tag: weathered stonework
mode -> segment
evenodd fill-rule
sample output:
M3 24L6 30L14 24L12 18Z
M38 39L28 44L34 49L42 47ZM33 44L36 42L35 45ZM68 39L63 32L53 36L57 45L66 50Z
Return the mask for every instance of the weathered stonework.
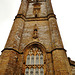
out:
M63 46L62 40L60 36L59 30L57 24L56 18L53 12L52 6L51 4L51 0L22 0L20 8L16 17L15 18L11 31L6 44L4 50L2 51L2 55L0 57L0 75L26 75L26 73L25 72L27 67L29 68L29 72L30 74L30 70L33 66L34 70L38 67L40 71L40 69L42 65L44 72L41 72L43 75L75 75L75 62L73 62L67 58L66 51ZM38 64L37 66L35 65L28 65L26 64L27 60L27 56L30 50L32 50L33 46L34 48L37 47L39 52L39 50L40 49L41 50L43 57L43 65ZM34 56L38 55L36 53L38 52L33 53L35 54ZM35 59L34 61L37 59L34 58L32 59ZM30 57L32 56L30 53ZM40 59L39 57L39 61L40 63ZM30 62L32 60L31 58ZM40 58L40 53L39 56ZM42 61L42 58L41 59Z
M51 38L52 45L52 49L59 48L63 48L63 46L62 42L58 28L57 23L55 18L50 18L49 21L50 28Z
M49 47L51 46L50 43L50 36L48 24L48 21L38 21L40 22L36 21L35 22L33 21L29 22L25 22L25 26L22 36L22 40L20 46L20 50L22 50L30 43L34 42L33 35L32 37L33 33L33 32L35 24L37 24L38 30L38 40L35 42L38 42L42 44L46 47L46 48L48 52L51 48ZM40 34L40 32L41 32L41 33ZM26 38L25 39L25 37L26 37Z

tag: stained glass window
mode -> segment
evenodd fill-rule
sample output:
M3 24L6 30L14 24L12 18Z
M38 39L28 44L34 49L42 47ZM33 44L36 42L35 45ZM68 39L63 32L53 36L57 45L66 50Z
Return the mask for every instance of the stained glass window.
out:
M40 64L43 64L43 55L40 55Z
M34 55L32 55L31 58L31 65L35 64L34 63Z
M36 68L35 75L39 75L39 70L40 69Z
M30 70L30 75L34 75L34 69L32 67Z
M44 75L44 72L42 67L40 70L40 75Z
M25 73L25 75L29 75L29 70L30 69L26 68Z
M39 65L39 55L36 55L36 65Z
M43 60L44 58L43 57L43 53L40 48L36 47L32 47L34 48L31 48L27 56L26 65L27 68L25 70L25 75L44 75L44 69L43 68L44 64Z
M30 64L30 55L29 56L28 54L26 63L27 65Z

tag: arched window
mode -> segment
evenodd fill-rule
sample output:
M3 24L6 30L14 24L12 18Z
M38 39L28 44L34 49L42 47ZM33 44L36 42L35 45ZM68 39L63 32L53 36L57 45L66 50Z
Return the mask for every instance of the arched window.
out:
M34 75L34 69L32 67L30 70L30 75Z
M36 68L35 73L35 75L39 75L39 68Z
M34 47L30 49L26 59L27 59L26 62L25 68L26 66L25 71L25 75L44 75L44 71L43 66L44 68L44 60L43 62L44 58L43 57L43 53L40 48L36 47Z
M31 65L34 65L34 55L32 55L31 58Z
M40 70L40 75L44 75L44 72L42 67Z
M40 58L40 64L43 64L43 55L41 53Z
M30 69L26 68L25 73L25 75L29 75L29 70Z
M36 65L39 65L39 55L37 53L36 58Z
M29 56L28 54L26 63L27 65L30 64L30 55Z

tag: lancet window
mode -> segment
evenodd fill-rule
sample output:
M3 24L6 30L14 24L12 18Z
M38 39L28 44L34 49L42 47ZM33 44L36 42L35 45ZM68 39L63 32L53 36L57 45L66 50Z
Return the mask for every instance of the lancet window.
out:
M44 61L43 52L39 49L41 48L36 47L32 47L34 48L31 48L27 56L26 60L26 64L25 68L26 66L25 71L25 75L44 75Z

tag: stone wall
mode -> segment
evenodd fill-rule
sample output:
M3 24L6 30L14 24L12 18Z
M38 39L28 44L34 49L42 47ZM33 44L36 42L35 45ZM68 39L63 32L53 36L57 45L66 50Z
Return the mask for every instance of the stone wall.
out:
M47 16L47 7L46 2L40 2L41 4L40 8L40 12L39 17L43 17ZM26 18L30 18L35 17L34 13L33 12L33 3L29 3L28 10L26 16Z
M75 75L75 61L74 61L69 58L68 58L72 71L72 75Z
M51 47L50 43L51 45L50 40L50 35L49 28L48 21L31 21L29 22L25 22L25 25L24 30L22 36L20 47L20 50L23 50L28 44L36 41L42 44L46 47L46 48L48 52L51 48L50 45ZM38 29L37 34L38 32L37 36L38 34L38 38L36 39L33 38L33 34L35 23L37 26L37 31Z

